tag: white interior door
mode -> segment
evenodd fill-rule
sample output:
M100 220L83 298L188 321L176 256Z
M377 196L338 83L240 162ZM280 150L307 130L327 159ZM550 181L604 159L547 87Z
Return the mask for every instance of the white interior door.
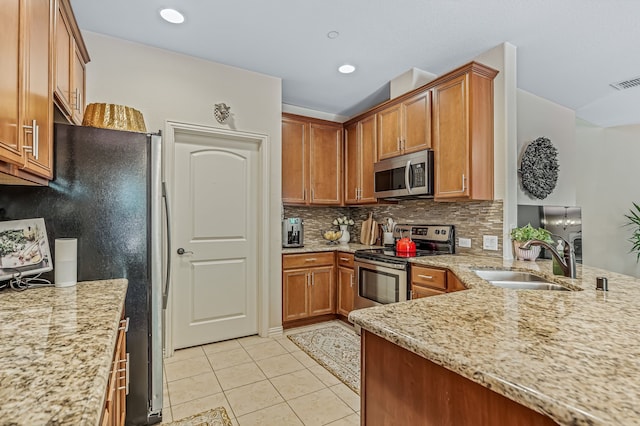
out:
M175 268L172 285L173 303L173 340L175 349L254 334L258 332L257 281L258 249L259 178L260 174L259 145L256 141L237 138L229 135L176 130L174 145L174 249L173 257Z

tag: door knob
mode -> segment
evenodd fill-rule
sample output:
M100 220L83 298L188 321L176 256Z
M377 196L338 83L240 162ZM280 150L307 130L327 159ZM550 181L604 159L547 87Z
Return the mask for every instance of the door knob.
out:
M180 255L189 254L193 254L193 252L191 251L185 251L185 249L183 248L178 248L177 250L177 254Z

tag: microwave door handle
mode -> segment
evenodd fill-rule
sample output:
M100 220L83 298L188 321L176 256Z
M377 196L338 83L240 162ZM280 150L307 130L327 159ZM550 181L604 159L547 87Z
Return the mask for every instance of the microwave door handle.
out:
M405 171L405 185L408 192L410 194L412 193L411 188L410 176L411 166L411 160L408 160L406 164Z

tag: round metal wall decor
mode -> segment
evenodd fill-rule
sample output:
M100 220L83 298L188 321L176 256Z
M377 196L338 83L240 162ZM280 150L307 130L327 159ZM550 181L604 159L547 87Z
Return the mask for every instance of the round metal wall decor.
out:
M553 192L557 183L559 167L557 156L558 152L549 139L545 137L539 137L528 145L523 153L520 166L521 180L523 188L533 196L539 199L544 199Z

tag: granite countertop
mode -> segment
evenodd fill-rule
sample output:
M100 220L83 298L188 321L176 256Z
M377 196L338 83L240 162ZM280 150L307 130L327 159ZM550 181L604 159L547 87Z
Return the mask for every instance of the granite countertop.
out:
M541 260L536 262L508 261L499 258L464 255L448 255L412 259L413 263L451 269L469 290L360 310L352 311L348 319L369 331L553 419L562 425L640 425L640 279L586 266L578 266L577 279L553 276L551 261ZM476 268L502 268L533 272L577 291L508 290L492 286L471 271ZM609 292L595 291L597 276L608 276Z
M340 251L352 253L359 249L380 248L382 246L371 246L354 243L342 244L329 244L325 241L311 241L305 243L303 248L282 248L282 254L296 254L313 252L336 251Z
M6 290L0 292L0 408L0 423L10 425L98 425L100 421L118 328L127 289L127 279L84 282L68 288L43 287L17 292Z

